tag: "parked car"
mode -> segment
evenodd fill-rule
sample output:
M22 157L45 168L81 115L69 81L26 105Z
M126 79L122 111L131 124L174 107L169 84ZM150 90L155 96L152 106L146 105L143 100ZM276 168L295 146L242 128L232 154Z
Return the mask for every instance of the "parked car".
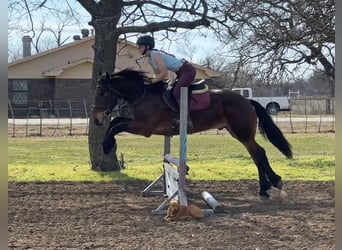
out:
M277 115L279 111L289 111L290 107L289 98L285 96L281 97L257 97L253 96L252 89L250 88L233 88L232 90L249 99L252 99L258 102L266 109L269 114L273 115Z

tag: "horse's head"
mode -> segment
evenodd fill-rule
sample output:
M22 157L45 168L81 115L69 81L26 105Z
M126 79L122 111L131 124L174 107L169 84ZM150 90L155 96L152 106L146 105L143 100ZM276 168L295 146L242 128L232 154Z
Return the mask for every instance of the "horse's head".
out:
M114 107L117 105L119 97L131 104L138 102L144 94L145 88L144 82L146 81L146 77L143 72L127 69L123 70L123 71L110 75L107 73L99 78L97 82L95 94L95 104L93 108L95 119L95 125L101 125L109 115Z
M95 124L98 125L102 125L105 120L109 115L114 107L117 103L118 102L118 98L120 98L120 94L117 90L112 87L112 79L108 72L104 75L101 75L99 79L97 81L95 93L95 103L93 109L93 111L95 119Z

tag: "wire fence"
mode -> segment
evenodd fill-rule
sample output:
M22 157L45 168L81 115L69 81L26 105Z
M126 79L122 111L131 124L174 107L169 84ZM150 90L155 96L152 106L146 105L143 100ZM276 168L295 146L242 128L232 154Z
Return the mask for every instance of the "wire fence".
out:
M8 136L15 137L46 136L44 137L63 136L84 136L88 135L89 129L89 114L90 108L85 100L77 100L53 101L40 100L36 106L20 107L14 107L11 102L8 102ZM275 122L284 133L335 133L335 104L334 99L327 99L307 98L305 99L299 99L291 100L291 111L280 112L272 117ZM217 130L210 130L202 133L223 133L223 131Z
M90 106L85 99L68 99L64 100L32 100L24 106L14 105L8 100L8 134L13 137L32 136L54 136L77 135L87 135L89 128L89 116Z

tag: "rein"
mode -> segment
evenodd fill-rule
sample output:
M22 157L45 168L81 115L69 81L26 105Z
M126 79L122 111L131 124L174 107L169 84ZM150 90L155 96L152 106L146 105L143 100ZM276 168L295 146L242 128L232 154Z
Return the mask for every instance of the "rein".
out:
M105 91L109 92L109 96L106 98L108 99L106 107L97 107L95 106L92 108L96 109L105 108L104 114L105 116L109 116L111 112L121 110L121 107L118 107L118 109L114 110L114 107L118 105L115 105L111 110L110 106L111 102L111 93L115 93L118 97L118 99L122 99L127 102L128 102L120 92L116 89L111 86L111 84L104 85L98 84L97 83L96 88L100 88L101 87L105 88ZM143 90L141 94L138 98L135 98L131 104L137 104L142 101L145 96L146 92L146 90L144 87Z
M111 97L111 93L113 92L118 96L121 98L123 98L122 97L121 93L120 93L109 84L110 85L103 85L97 84L96 87L96 89L101 87L105 88L106 91L109 92L109 96L107 97L109 101L107 103L106 107L98 107L94 106L93 108L94 110L99 109L105 108L104 114L105 116L109 116L115 106L112 108L110 108L111 101L110 103Z

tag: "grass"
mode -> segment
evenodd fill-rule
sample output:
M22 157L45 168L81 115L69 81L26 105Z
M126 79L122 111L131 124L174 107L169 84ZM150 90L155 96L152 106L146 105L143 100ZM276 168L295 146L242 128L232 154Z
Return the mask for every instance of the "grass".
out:
M126 168L120 172L101 173L92 171L89 162L88 144L86 137L45 138L41 137L23 138L8 138L8 182L14 182L80 181L84 182L113 181L124 181L138 179L144 181L152 181L162 173L163 143L163 136L154 136L147 138L131 135L117 136L118 154L123 154ZM189 179L194 180L239 180L258 179L257 169L244 147L236 140L226 135L190 135L187 141L187 162L190 167ZM301 180L330 181L335 180L335 134L287 134L286 136L293 147L294 159L287 159L270 143L257 136L258 143L265 148L270 163L275 172L282 176L283 180ZM178 156L179 137L173 137L172 142L172 154Z

